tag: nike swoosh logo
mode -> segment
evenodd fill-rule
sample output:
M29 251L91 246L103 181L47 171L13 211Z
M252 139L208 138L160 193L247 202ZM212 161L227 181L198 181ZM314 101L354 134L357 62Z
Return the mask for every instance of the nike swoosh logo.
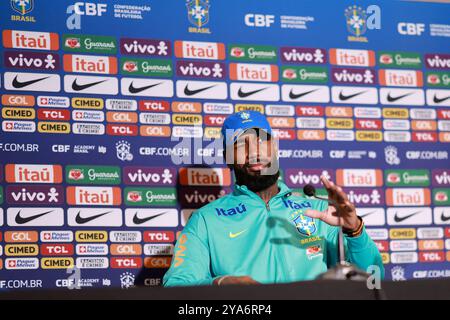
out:
M442 222L446 222L450 220L450 216L446 216L444 210L441 215L441 218Z
M190 90L188 87L188 85L187 84L184 90L184 94L188 96L191 96L216 86L217 85L214 85L198 89L194 90Z
M90 87L97 85L106 81L108 80L103 80L86 84L82 85L80 85L77 83L77 79L75 79L72 84L72 89L75 91L81 91Z
M289 94L289 98L292 99L297 99L304 96L316 91L320 89L315 89L308 91L298 94L294 94L292 90L292 88Z
M370 212L369 212L363 215L359 215L359 217L364 218L372 214L378 212L376 211L372 211Z
M89 222L100 217L112 212L113 211L110 211L103 213L92 216L85 218L81 217L80 213L82 212L80 211L79 211L75 219L76 223L79 224L84 224Z
M245 98L262 91L268 89L268 87L267 87L265 88L264 88L252 91L247 92L243 92L242 89L243 88L239 88L238 92L238 96L241 98Z
M388 92L387 101L390 102L394 102L401 99L405 97L413 94L415 92L410 92L412 93L408 93L397 97L392 97L390 92L389 94Z
M450 96L446 97L441 99L442 98L437 98L436 94L435 96L434 94L433 102L436 103L440 103L448 99L450 99Z
M394 219L395 222L399 223L417 214L421 212L422 211L418 211L416 212L415 212L409 215L402 217L398 217L397 213L395 214Z
M19 89L19 88L23 88L30 85L46 79L50 78L49 76L47 77L40 78L23 82L21 82L17 79L18 77L18 75L16 75L16 76L13 80L12 85L13 87Z
M167 213L169 211L166 211L159 214L154 215L146 218L139 218L137 215L137 211L133 218L133 223L139 225L156 218L163 215Z
M366 92L368 91L362 91L354 94L348 95L344 95L342 91L341 91L339 95L339 100L344 101L345 101L360 95Z
M45 215L54 211L55 210L52 210L42 213L32 216L31 216L24 218L21 216L20 215L21 211L20 209L15 218L15 222L18 224L25 224L29 222Z
M159 85L163 83L164 82L161 82L154 84L142 87L135 87L133 86L133 82L131 82L128 89L130 93L135 94L143 91L148 89Z
M229 237L232 238L232 239L237 237L246 232L248 229L246 229L237 233L235 233L229 232Z

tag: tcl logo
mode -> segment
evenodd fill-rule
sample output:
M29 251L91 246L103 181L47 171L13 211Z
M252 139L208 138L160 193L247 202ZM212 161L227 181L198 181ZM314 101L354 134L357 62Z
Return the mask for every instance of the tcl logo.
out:
M45 256L65 256L69 255L69 256L74 254L74 249L73 244L42 244L40 248L41 254Z
M222 126L226 118L226 116L212 115L205 115L204 118L205 125L212 126Z
M39 109L38 112L38 119L41 120L52 120L69 121L70 119L70 111L68 110L64 110L44 109Z
M246 26L253 27L264 27L269 28L275 21L275 17L274 15L254 14L246 14L244 19Z
M144 233L144 242L157 243L161 243L174 242L175 238L174 232L172 231L148 231Z
M170 105L168 101L152 100L143 100L139 101L139 109L140 111L161 112L168 112L170 109Z
M419 261L422 262L441 262L445 261L445 256L444 252L438 251L440 252L420 252L419 255Z
M274 137L281 140L294 140L296 135L295 134L295 130L291 129L274 129L273 132Z
M110 259L110 263L111 267L116 269L127 268L141 268L142 266L142 258L138 257L122 258L116 258L114 257Z
M412 138L413 142L437 142L438 136L436 132L413 132L412 134Z
M313 116L322 117L324 114L324 109L323 107L315 106L296 106L296 112L297 116Z
M379 251L384 252L388 251L389 249L389 242L387 241L374 241L374 242L376 245Z
M419 23L411 23L402 22L398 23L397 28L398 32L403 35L416 36L420 36L425 30L425 24Z
M382 126L382 124L381 120L363 119L356 119L356 129L369 130L381 130Z

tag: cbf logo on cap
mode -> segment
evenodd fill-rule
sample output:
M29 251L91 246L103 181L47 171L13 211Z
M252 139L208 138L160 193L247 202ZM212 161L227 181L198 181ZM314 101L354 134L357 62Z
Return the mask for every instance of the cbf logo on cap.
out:
M225 120L221 130L224 141L224 146L232 145L237 141L238 137L248 129L255 128L264 130L267 134L272 135L272 131L270 125L267 120L265 116L258 112L249 110L250 111L242 111L234 114L230 116Z

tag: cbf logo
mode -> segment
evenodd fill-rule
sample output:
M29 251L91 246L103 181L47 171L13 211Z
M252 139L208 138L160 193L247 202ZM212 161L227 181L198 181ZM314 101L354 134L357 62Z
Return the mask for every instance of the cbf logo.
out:
M209 21L209 11L210 5L208 0L188 0L186 3L188 18L189 22L196 27L189 27L189 32L194 33L205 33L210 34L211 32L209 28L204 27Z
M385 155L385 161L390 165L399 165L400 163L401 162L399 157L398 156L398 151L396 147L392 146L388 146L384 149Z
M368 38L363 36L367 30L381 29L381 10L379 6L375 5L371 5L365 11L362 7L354 5L349 7L345 11L347 29L351 36L348 36L348 41L357 42L368 42Z
M292 213L291 214L291 218L298 232L309 237L309 236L313 235L316 231L317 230L316 225L313 219L304 215L302 210L297 210Z
M20 14L21 15L11 15L11 21L32 22L36 22L35 17L31 16L24 16L26 15L32 11L34 7L34 0L11 0L10 3L13 10Z
M244 111L240 113L240 115L241 119L246 120L248 120L250 118L250 114L247 112Z
M11 0L11 5L12 9L19 13L19 14L24 15L32 11L33 10L34 2L33 0Z
M120 275L121 290L122 289L129 289L130 287L134 287L135 276L131 273L130 272L126 272Z
M131 152L131 144L123 140L116 143L116 155L119 160L124 161L132 161L133 159L133 155Z

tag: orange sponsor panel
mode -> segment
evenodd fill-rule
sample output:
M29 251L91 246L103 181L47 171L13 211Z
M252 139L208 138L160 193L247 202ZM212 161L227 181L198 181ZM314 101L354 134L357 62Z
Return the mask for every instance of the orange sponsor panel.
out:
M11 106L32 107L35 105L35 97L30 95L14 95L4 94L6 95L2 95L2 105Z
M4 238L5 242L10 243L33 243L38 241L38 232L34 231L6 231L4 234Z

